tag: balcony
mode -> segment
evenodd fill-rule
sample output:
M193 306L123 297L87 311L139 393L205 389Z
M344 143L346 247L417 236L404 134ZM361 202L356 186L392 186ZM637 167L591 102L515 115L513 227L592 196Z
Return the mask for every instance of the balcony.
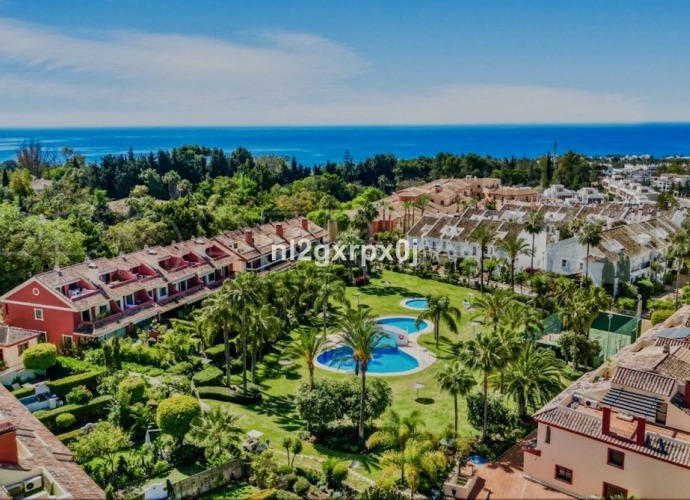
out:
M97 330L103 330L114 325L121 324L124 319L131 319L138 314L151 308L155 305L153 301L149 301L132 307L123 311L118 312L99 320L93 321L87 321L80 323L73 332L81 334L89 334L94 335L101 332Z
M199 284L188 289L158 301L157 304L160 306L164 306L174 301L176 302L181 299L189 296L204 288L204 284Z
M473 464L468 463L464 466L458 466L451 476L444 482L443 491L445 498L462 499L468 499L478 478L477 469Z

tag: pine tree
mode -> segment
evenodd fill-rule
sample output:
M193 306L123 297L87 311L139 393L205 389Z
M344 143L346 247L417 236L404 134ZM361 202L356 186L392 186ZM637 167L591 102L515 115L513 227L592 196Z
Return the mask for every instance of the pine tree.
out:
M7 170L8 169L3 169L2 176L2 186L5 187L9 186L10 180L9 181L9 176Z

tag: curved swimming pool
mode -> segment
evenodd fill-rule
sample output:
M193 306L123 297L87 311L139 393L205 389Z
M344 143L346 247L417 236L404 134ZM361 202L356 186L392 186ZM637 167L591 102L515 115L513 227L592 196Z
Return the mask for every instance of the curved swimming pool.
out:
M402 301L401 305L407 308L421 311L428 309L428 299L419 297L421 298L415 298L409 299Z
M419 367L419 363L415 358L408 354L393 346L386 346L376 352L373 358L369 363L367 373L377 373L381 374L402 373L413 370ZM345 346L341 346L321 353L317 358L317 362L325 366L344 371L355 370L355 363L349 356L352 352L352 348Z
M426 321L422 321L419 326L415 326L416 318L404 316L397 316L393 317L389 317L377 319L376 322L384 328L387 326L397 328L410 334L416 334L426 330L430 327L430 323Z

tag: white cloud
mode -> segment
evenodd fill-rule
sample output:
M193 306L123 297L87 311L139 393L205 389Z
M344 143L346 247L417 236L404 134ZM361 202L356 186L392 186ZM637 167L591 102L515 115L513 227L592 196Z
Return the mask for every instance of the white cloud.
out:
M57 32L43 27L0 18L0 111L5 126L152 125L246 125L369 124L631 122L645 120L645 105L636 99L625 95L533 86L461 84L392 91L368 89L365 79L377 69L346 46L311 34L279 32L262 33L253 44L242 44L208 37L117 31L100 36Z

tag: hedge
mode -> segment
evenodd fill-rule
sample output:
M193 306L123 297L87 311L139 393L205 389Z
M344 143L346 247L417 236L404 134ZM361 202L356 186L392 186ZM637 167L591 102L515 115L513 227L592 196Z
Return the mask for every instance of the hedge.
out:
M64 444L67 445L75 440L79 437L85 433L80 429L76 429L76 430L55 436Z
M56 425L60 428L66 429L73 426L77 422L75 417L72 413L66 412L68 413L63 413L57 416L55 420Z
M652 313L651 318L651 323L653 326L663 322L676 312L672 310L657 310Z
M235 403L237 404L246 405L255 404L261 401L261 393L257 390L249 390L246 396L241 392L225 387L199 387L197 390L199 397L203 399L209 399Z
M196 387L209 386L217 386L222 383L223 378L224 374L220 369L214 366L209 366L197 373L192 377L192 381Z
M220 344L215 346L208 348L204 351L206 356L214 362L223 362L225 358L225 348L224 344Z
M83 385L88 389L92 391L96 390L97 387L104 372L103 370L99 370L70 376L54 381L50 381L46 383L51 392L62 399L75 387Z
M12 390L12 394L15 398L19 399L21 398L30 396L35 394L35 388L33 387L25 387L27 388L23 388L13 391Z
M58 428L55 420L58 416L65 413L72 413L78 423L87 423L91 420L96 420L104 417L108 415L110 405L113 397L109 395L105 395L96 398L84 405L64 405L55 409L49 410L41 410L34 413L35 417L51 430Z
M25 368L27 369L43 371L55 365L57 358L57 349L55 345L47 343L43 343L34 345L26 349L22 355L22 362Z

